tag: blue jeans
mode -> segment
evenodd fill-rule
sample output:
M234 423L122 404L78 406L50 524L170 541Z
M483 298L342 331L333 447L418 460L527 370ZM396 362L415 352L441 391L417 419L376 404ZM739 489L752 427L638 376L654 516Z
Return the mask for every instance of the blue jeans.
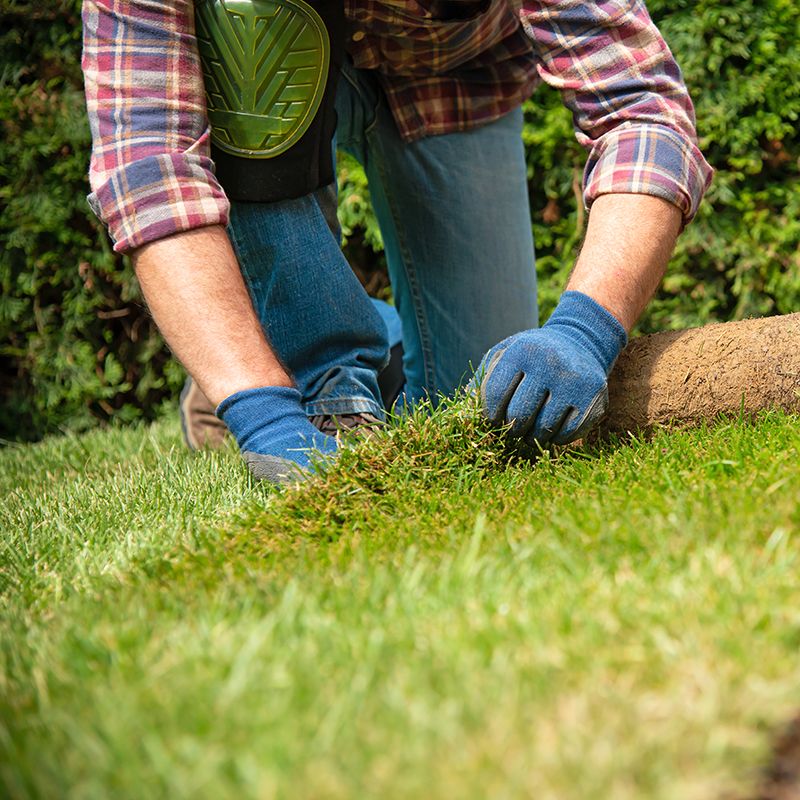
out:
M337 94L337 144L365 167L374 210L382 233L395 304L402 322L406 403L453 393L470 375L486 351L506 336L537 325L536 280L520 108L480 128L403 143L374 74L345 65ZM255 306L273 348L296 381L308 415L366 411L383 416L376 378L388 359L388 332L340 251L335 216L335 187L328 187L304 198L269 204L233 203L229 231Z

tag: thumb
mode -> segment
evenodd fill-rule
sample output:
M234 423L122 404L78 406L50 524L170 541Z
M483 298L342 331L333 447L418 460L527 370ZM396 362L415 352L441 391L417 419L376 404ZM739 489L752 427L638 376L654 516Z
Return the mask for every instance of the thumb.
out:
M478 376L480 381L480 395L482 404L485 406L487 401L486 394L486 389L489 378L505 352L507 348L500 348L489 355L489 360L482 369L482 374Z

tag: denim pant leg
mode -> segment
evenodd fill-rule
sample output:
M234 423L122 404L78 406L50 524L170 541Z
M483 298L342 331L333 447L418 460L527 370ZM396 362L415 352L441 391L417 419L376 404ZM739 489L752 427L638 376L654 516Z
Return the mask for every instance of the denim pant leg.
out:
M377 375L389 359L386 327L343 256L338 241L325 217L326 199L319 194L331 189L323 189L306 197L274 203L232 203L229 232L256 310L270 344L295 381L302 396L307 415L369 412L383 418Z
M376 79L370 73L347 66L343 74L349 86L340 92L340 103L349 118L359 121L361 129L338 133L340 144L364 164L374 208L383 237L396 306L402 320L407 401L413 402L424 396L450 395L466 380L489 348L510 334L537 326L536 272L522 136L522 111L518 108L496 121L469 131L428 137L411 143L403 143Z

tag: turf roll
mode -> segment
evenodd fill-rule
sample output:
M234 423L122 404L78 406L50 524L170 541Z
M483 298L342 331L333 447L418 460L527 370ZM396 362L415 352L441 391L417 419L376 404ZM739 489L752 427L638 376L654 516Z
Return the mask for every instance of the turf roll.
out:
M722 415L753 415L765 409L780 409L791 412L800 412L800 312L787 315L709 325L694 329L658 333L633 339L620 356L609 378L609 411L600 429L608 433L646 431L660 425L694 426Z

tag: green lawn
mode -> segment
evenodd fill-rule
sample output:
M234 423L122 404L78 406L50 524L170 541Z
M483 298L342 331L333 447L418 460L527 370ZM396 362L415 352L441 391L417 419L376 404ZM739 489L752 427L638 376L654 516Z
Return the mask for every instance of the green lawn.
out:
M0 452L0 795L16 798L581 798L749 798L775 731L800 708L800 419L770 414L753 424L727 422L707 430L658 434L652 441L615 442L543 457L533 464L513 460L463 405L427 418L419 417L344 456L328 476L286 493L250 483L234 452L194 455L183 450L177 424L60 438Z

